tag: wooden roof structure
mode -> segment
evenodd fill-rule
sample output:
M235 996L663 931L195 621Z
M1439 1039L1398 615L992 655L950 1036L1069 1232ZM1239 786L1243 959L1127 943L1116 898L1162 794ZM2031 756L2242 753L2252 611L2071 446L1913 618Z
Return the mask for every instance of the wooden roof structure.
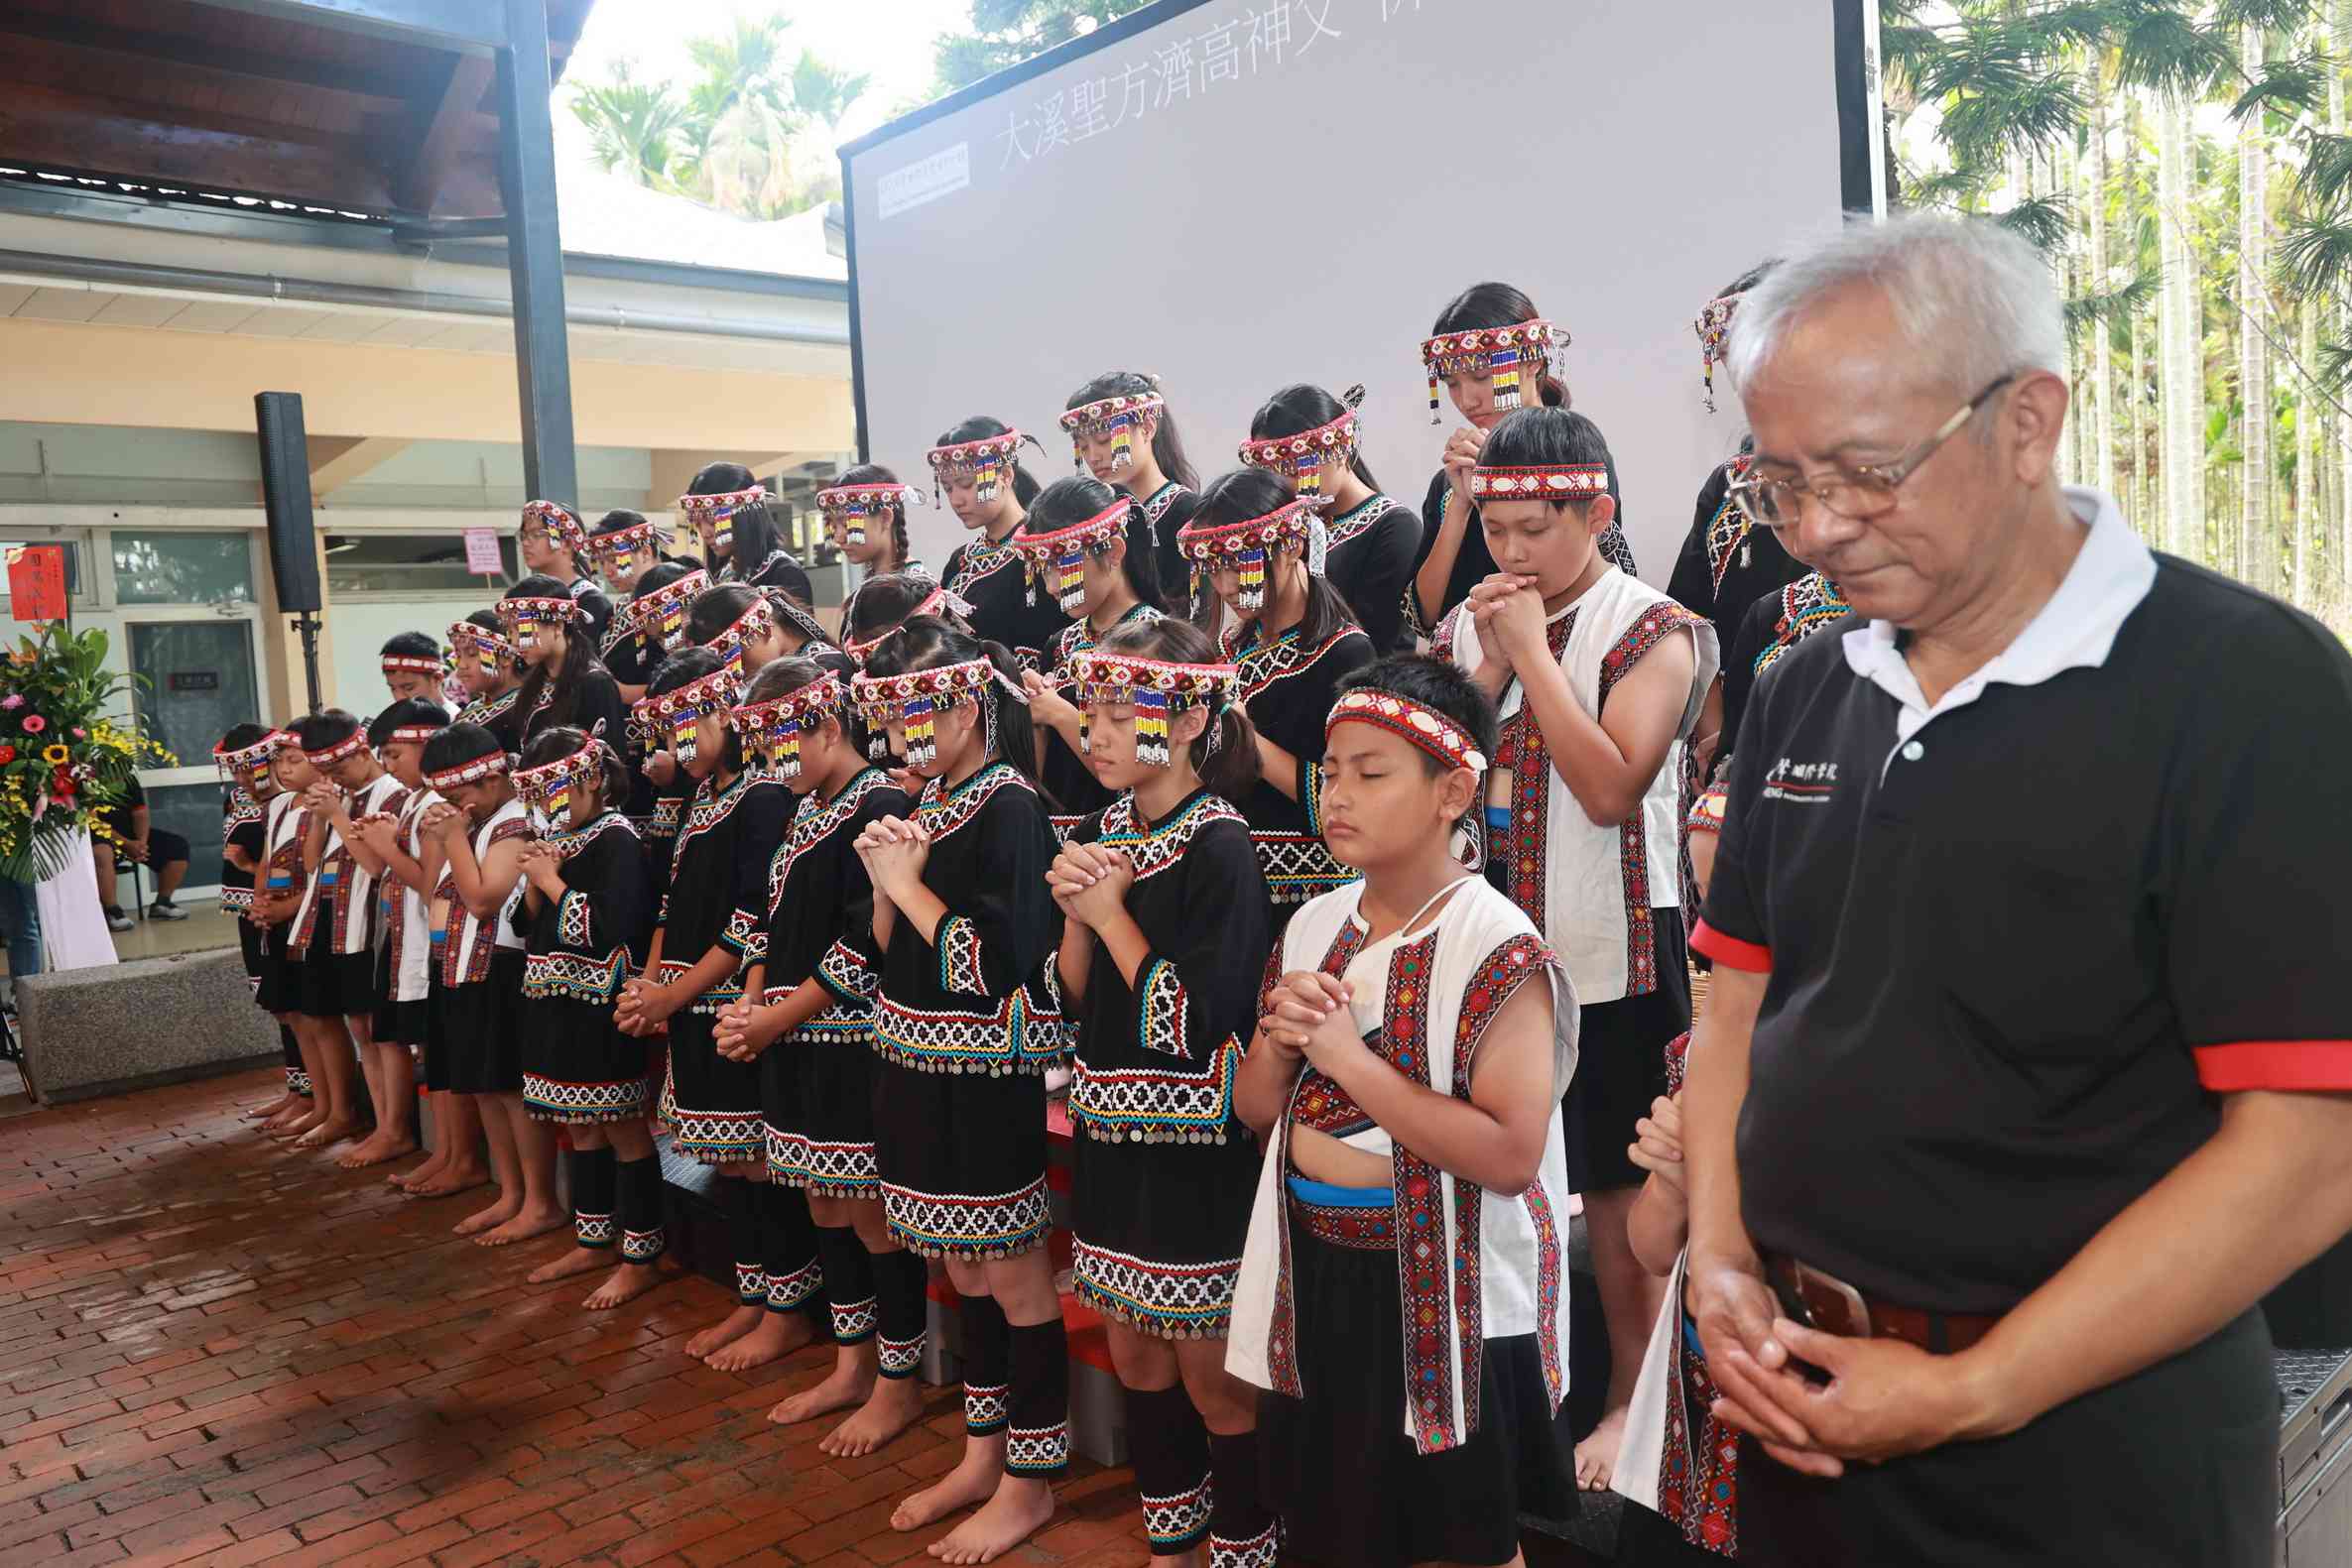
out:
M165 199L226 198L330 216L412 220L502 215L497 53L508 37L506 0L0 0L0 179L62 177L144 189ZM559 79L593 0L545 0L550 79Z

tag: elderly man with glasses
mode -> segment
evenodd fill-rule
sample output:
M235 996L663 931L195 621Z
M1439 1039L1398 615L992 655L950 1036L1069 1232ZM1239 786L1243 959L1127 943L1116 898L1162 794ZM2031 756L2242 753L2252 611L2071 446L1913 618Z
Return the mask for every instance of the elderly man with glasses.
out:
M1757 448L1738 502L1851 601L1847 622L1787 652L1755 689L1731 772L1728 819L1695 947L1717 965L1691 1057L1683 1117L1691 1209L1686 1297L1726 1418L1779 1460L1741 1468L1739 1556L1784 1564L2270 1564L2277 1498L2277 1395L2259 1298L2352 1225L2352 658L2313 620L2240 585L2146 548L2108 496L2062 483L2056 460L2068 400L2061 314L2043 259L1995 224L1920 218L1850 230L1781 268L1743 302L1728 353Z

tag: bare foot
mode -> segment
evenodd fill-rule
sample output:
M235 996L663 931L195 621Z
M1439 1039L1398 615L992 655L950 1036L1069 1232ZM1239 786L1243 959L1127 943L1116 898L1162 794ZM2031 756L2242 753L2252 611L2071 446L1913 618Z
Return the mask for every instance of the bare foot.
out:
M520 1208L500 1225L473 1237L477 1246L500 1247L550 1233L566 1225L570 1220L569 1212L549 1206L545 1208Z
M960 1509L990 1500L1004 1476L1002 1434L981 1438L967 1435L964 1453L956 1467L928 1488L906 1499L892 1514L892 1528L903 1532L920 1529Z
M759 1326L767 1315L764 1305L737 1305L725 1319L696 1335L684 1345L682 1353L690 1358L701 1359Z
M293 1119L280 1125L271 1131L271 1136L282 1142L290 1142L307 1134L325 1122L324 1114L314 1109L306 1109Z
M1603 1492L1609 1488L1622 1441L1628 1406L1621 1405L1605 1412L1599 1423L1575 1448L1576 1479L1579 1487L1586 1492Z
M652 1289L662 1280L662 1273L658 1266L623 1264L615 1268L594 1292L582 1302L583 1309L604 1310L619 1306Z
M446 1151L434 1151L423 1162L407 1169L386 1173L386 1184L406 1190L410 1190L436 1177L447 1166Z
M824 1380L782 1400L770 1410L768 1419L776 1424L795 1425L833 1411L861 1404L871 1392L878 1376L869 1351L862 1347L838 1348L834 1367Z
M985 1564L1016 1547L1051 1518L1056 1506L1051 1488L1042 1478L1006 1476L986 1505L944 1537L927 1548L930 1556L948 1564Z
M763 1320L748 1333L732 1340L707 1356L704 1363L714 1370L725 1372L745 1371L773 1362L809 1344L814 1336L806 1315L799 1311L780 1312L763 1311Z
M445 1166L439 1174L412 1186L408 1189L411 1196L430 1199L448 1196L486 1184L491 1179L487 1169L452 1169Z
M526 1282L535 1284L594 1271L609 1265L611 1256L606 1250L583 1248L575 1245L554 1260L531 1272Z
M275 1100L264 1105L255 1107L244 1113L246 1120L266 1120L275 1117L291 1108L300 1098L289 1093L285 1093Z
M470 1237L511 1220L521 1210L521 1197L519 1192L510 1198L501 1188L500 1196L488 1206L465 1218L453 1228L452 1234L461 1237Z
M415 1151L418 1146L413 1140L396 1137L392 1140L381 1142L371 1139L340 1158L337 1163L345 1169L364 1168L404 1156Z
M349 1118L337 1121L321 1123L294 1141L296 1147L308 1149L323 1148L351 1138L358 1132L358 1124Z
M834 1457L861 1457L881 1449L912 1425L922 1413L922 1389L916 1378L878 1380L864 1404L818 1443L819 1450Z

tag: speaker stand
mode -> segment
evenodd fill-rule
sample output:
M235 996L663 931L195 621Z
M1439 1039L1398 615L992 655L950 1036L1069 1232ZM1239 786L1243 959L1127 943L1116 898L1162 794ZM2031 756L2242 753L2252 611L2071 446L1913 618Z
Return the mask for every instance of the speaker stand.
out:
M301 638L309 697L309 711L316 713L322 706L317 652L317 641L321 624L315 615L305 613L295 617L295 624Z

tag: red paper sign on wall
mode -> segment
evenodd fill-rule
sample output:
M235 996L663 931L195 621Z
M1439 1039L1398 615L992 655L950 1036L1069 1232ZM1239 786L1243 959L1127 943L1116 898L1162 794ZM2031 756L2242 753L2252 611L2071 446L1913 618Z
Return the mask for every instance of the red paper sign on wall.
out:
M63 545L47 544L8 549L6 559L8 584L13 619L20 622L63 620L67 614Z

